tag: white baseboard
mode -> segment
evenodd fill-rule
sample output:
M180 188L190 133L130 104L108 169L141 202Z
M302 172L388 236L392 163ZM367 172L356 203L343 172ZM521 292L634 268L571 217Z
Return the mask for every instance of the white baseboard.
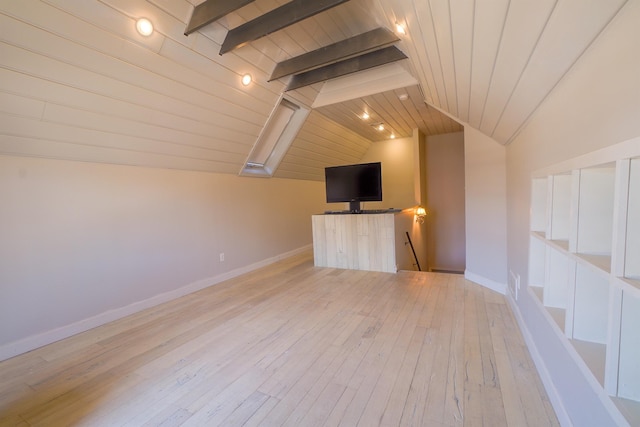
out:
M506 283L502 283L494 281L465 270L464 275L466 279L476 283L489 289L497 292L501 294L506 295L507 291L507 287Z
M115 309L110 310L80 321L0 346L0 361L8 359L46 345L122 318L138 312L178 298L241 275L266 266L291 256L296 255L311 249L313 245L306 245L300 248L242 267L208 278L202 279L171 291L164 293Z
M526 325L516 304L511 295L505 295L508 301L512 312L517 322L530 354L549 398L549 400L553 407L559 422L562 427L572 427L573 425L566 410L558 392L553 383L552 379L542 358L539 353L534 341Z

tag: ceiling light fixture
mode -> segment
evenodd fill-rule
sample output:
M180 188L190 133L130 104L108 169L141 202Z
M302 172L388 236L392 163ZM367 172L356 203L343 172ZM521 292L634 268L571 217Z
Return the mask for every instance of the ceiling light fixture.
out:
M364 120L366 120L370 118L370 116L366 111L362 114L361 118Z
M397 23L395 24L396 32L401 35L406 35L406 30L404 26L405 25L399 24L401 23Z
M136 21L136 29L139 34L146 37L146 36L150 36L153 32L154 28L153 29L153 25L149 19L145 18L141 18Z
M385 129L384 124L381 123L377 125L376 128L379 131L383 131Z
M391 133L390 138L391 139L395 139L395 137L396 137L394 133Z
M404 101L408 99L409 98L408 94L404 93L403 93L398 96L398 98L402 101Z
M248 86L252 81L252 76L248 73L247 73L243 75L241 81L244 86Z

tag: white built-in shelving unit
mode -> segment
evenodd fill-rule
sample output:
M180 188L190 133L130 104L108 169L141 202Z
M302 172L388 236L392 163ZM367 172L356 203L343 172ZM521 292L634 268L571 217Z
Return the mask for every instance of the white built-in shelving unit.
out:
M533 173L532 183L530 225L529 284L531 290L557 331L567 339L577 364L591 379L592 384L608 394L619 411L631 425L640 425L640 137Z

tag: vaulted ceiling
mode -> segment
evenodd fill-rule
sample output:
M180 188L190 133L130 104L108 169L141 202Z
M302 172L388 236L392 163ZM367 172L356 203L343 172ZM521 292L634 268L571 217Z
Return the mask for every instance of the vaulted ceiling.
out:
M352 0L222 55L220 49L229 31L288 2L281 0L256 0L186 36L184 30L194 9L202 0L25 0L0 3L0 153L231 173L239 171L279 97L285 92L289 77L268 81L277 63L379 27L393 29L401 23L407 30L396 45L409 58L400 62L414 83L401 79L367 87L333 103L315 104L330 83L317 83L287 92L291 97L313 109L275 176L321 180L324 166L357 162L374 142L390 136L375 130L370 124L381 123L400 138L416 128L429 135L462 130L461 124L472 126L504 145L510 143L553 89L562 80L612 19L625 7L626 0ZM135 32L135 19L147 16L153 23L156 31L147 38ZM249 72L255 81L243 88L239 78ZM367 122L360 118L365 110L372 116Z

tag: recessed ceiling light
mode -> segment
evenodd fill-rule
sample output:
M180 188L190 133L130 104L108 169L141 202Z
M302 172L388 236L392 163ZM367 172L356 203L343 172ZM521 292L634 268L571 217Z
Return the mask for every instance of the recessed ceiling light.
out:
M379 131L383 131L385 129L384 124L380 123L380 124L376 126L376 129Z
M136 21L136 31L143 36L148 36L152 34L154 29L152 24L150 20L146 18L141 18Z
M366 112L364 112L361 117L364 120L366 120L370 118L370 115Z
M409 98L408 94L404 93L403 93L399 95L398 98L403 101L407 100Z
M406 33L406 31L405 26L400 23L396 23L395 27L398 34L403 35L407 34Z
M247 73L243 75L241 81L244 86L248 86L252 81L252 76L248 73Z
M390 137L391 139L395 139L395 137L396 137L394 133L391 133Z

